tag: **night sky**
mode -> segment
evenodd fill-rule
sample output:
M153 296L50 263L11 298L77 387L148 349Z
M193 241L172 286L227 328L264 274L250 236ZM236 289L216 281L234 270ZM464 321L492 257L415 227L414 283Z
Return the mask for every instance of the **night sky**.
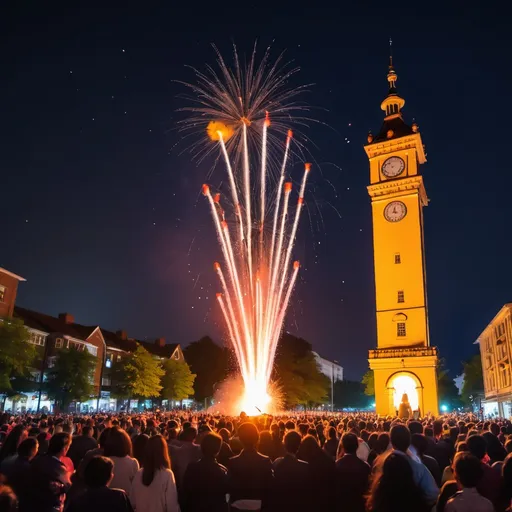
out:
M218 287L211 263L220 256L207 204L199 191L213 162L194 163L176 128L184 88L173 80L194 80L189 65L203 69L206 63L215 63L211 43L215 43L227 58L234 40L241 54L248 54L257 38L262 51L270 43L276 57L282 50L301 67L298 83L315 83L305 100L313 107L312 115L326 125L314 125L306 132L317 145L309 148L315 161L306 199L310 215L304 215L295 252L303 266L287 320L287 330L308 339L322 356L339 360L349 378L359 378L367 367L367 350L376 345L370 203L366 188L370 175L363 147L369 129L376 133L384 117L379 105L387 93L388 38L392 37L399 94L406 99L405 120L419 124L429 161L422 170L430 203L424 214L431 337L454 376L461 371L461 361L476 351L473 342L503 304L512 300L511 244L510 235L512 171L508 153L509 137L512 35L507 17L470 8L468 3L445 3L437 13L421 3L386 10L386 3L359 2L351 7L299 9L297 2L270 9L257 3L221 4L223 10L202 10L200 2L182 2L191 8L139 9L30 8L17 2L17 10L4 10L2 34L0 192L0 265L28 279L19 289L18 304L49 314L72 312L77 322L127 330L130 337L161 337L184 345L208 333L221 342L224 333L214 295ZM219 167L209 181L217 184L225 176ZM300 173L300 161L291 171Z

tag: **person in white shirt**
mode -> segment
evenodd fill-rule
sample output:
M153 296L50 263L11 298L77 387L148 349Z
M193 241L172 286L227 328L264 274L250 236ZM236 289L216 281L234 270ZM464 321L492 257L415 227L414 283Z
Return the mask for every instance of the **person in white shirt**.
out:
M161 435L157 435L150 438L147 444L145 454L143 468L138 471L134 478L130 494L130 500L135 512L179 512L178 495L174 475L170 468L170 462L167 445L164 439Z
M454 473L457 481L462 490L455 494L447 503L445 507L445 512L493 512L494 508L492 503L478 493L476 487L483 476L482 466L480 461L475 456L465 452L461 452L456 455L454 462Z
M104 456L110 458L114 464L114 476L109 485L110 488L118 489L122 489L129 495L134 477L139 469L139 464L137 460L132 457L132 443L130 438L126 432L117 426L111 428L105 441Z

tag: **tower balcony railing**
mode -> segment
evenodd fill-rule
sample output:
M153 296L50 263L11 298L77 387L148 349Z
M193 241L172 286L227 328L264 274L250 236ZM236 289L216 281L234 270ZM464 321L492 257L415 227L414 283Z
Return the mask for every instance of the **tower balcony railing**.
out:
M437 347L401 347L403 348L375 349L369 351L369 359L395 358L415 357L422 356L437 356L438 352Z

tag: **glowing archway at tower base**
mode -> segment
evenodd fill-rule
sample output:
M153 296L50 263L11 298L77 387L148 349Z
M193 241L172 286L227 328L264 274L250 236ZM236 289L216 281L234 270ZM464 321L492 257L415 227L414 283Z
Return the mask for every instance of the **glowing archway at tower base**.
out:
M419 394L418 396L419 387L418 378L409 373L404 372L402 373L396 374L390 378L388 386L393 391L393 403L396 410L398 410L404 394L407 394L411 408L414 411L419 409Z

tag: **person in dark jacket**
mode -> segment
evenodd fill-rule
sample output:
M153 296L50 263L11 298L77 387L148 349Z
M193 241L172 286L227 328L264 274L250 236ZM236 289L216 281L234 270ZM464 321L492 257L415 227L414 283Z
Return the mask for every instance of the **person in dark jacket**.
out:
M254 500L264 502L268 500L273 478L272 464L270 458L263 455L257 452L256 448L259 438L258 430L254 424L247 422L241 424L238 430L238 435L243 448L240 454L230 459L228 463L228 485L232 504L239 500Z
M297 458L297 453L300 447L302 439L301 435L295 431L289 431L284 438L284 445L286 452L284 456L275 460L273 465L274 471L274 477L273 486L269 506L264 509L274 511L291 510L298 512L311 510L312 500L312 487L310 471L308 463Z
M189 464L185 472L180 503L183 512L226 512L228 508L226 497L228 490L227 469L218 463L216 459L221 449L223 441L220 435L213 433L207 433L201 442L201 448L202 456L200 460Z
M345 433L342 437L341 442L344 454L336 463L336 482L337 496L336 505L340 511L349 510L353 512L365 512L365 501L364 497L368 489L371 468L367 463L358 458L356 454L359 444L357 436L352 433Z
M17 496L22 496L26 484L28 473L30 469L30 463L37 453L38 449L38 441L34 438L28 438L21 442L18 448L16 457L10 461L3 461L1 468L1 473L5 476L6 482L13 490Z
M335 500L335 490L336 468L334 460L324 451L320 447L316 438L310 435L306 435L302 440L297 456L301 460L308 462L310 471L311 485L315 493L315 510L322 511L332 509L332 504Z
M80 463L88 451L98 448L98 442L93 438L94 429L90 426L84 426L82 430L82 434L78 436L73 437L72 442L67 455L72 461L75 468L78 468Z
M23 493L23 498L20 502L20 512L51 512L60 511L65 495L71 484L69 479L69 475L64 464L59 460L66 455L71 443L71 436L67 433L61 432L53 436L50 441L47 454L34 459L28 474L26 486Z
M442 472L435 458L430 456L425 453L428 448L428 442L426 437L422 434L418 433L414 433L411 437L411 444L416 451L417 455L423 464L427 467L434 478L438 487L441 487Z
M500 473L493 469L485 463L483 461L487 453L486 454L487 445L484 437L480 435L468 436L466 443L469 452L481 461L482 470L483 474L477 486L478 493L492 502L494 506L498 506L501 490L501 478Z
M113 471L114 465L111 459L100 456L94 456L87 464L84 471L85 482L87 489L83 495L75 497L70 503L65 512L134 512L126 492L119 489L112 489L108 487L113 478Z

